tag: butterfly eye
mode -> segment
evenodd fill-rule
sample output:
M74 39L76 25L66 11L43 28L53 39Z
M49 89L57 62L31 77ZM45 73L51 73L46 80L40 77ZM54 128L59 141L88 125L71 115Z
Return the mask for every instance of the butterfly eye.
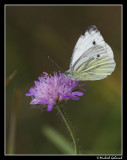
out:
M93 41L93 45L97 44L95 43L97 42Z

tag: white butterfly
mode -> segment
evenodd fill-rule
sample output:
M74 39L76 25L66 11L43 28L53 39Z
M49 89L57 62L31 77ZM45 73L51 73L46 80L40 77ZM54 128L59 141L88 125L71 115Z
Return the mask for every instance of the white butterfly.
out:
M84 35L81 35L78 40L73 51L72 57L71 58L70 69L64 73L64 75L69 77L74 80L82 81L93 80L99 80L105 78L113 72L115 68L116 64L114 60L114 57L113 52L111 48L104 40L102 36L95 25L91 25L93 26L88 27Z

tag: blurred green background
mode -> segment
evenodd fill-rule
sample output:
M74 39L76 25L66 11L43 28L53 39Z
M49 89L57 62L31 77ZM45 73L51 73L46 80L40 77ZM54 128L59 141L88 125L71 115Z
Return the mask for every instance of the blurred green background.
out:
M48 60L48 56L56 62L64 71L68 70L73 49L80 35L84 33L87 27L91 25L96 25L107 43L112 47L114 54L114 58L116 62L116 68L112 75L105 79L98 81L89 81L84 87L87 91L83 97L78 101L70 100L65 104L64 109L75 133L79 144L80 153L85 154L122 154L121 119L122 114L121 89L121 10L121 6L10 6L5 6L6 18L6 77L8 81L6 88L6 104L5 108L6 114L6 137L5 141L6 145L6 154L73 154L73 145L72 140L65 125L57 111L55 109L50 112L42 112L37 109L31 109L30 100L32 98L24 96L34 84L34 80L38 80L38 77L44 72L52 73L59 70L52 62ZM10 81L8 77L13 74L13 72L17 72Z

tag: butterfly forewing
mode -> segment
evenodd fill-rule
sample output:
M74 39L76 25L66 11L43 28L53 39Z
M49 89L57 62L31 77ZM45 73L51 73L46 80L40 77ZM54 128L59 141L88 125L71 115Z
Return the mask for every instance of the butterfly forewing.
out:
M99 46L96 46L92 47L85 52L84 51L84 55L83 53L82 56L78 58L78 59L74 64L72 67L72 70L75 70L81 66L84 62L89 61L89 60L94 58L94 59L98 58L99 55L99 57L101 56L106 53L105 52L105 51L104 47L97 45Z
M71 60L70 66L71 68L78 59L79 58L84 54L85 54L87 50L96 45L98 45L105 46L105 42L103 38L97 28L93 25L94 26L88 27L88 28L85 33L85 34L80 36L74 48Z
M80 80L87 80L85 81L90 80L99 80L104 78L111 74L114 70L115 69L115 65L116 65L114 61L111 57L110 58L106 52L105 55L102 55L101 58L96 59L94 58L91 59L85 62L81 65L77 69L73 71L73 77L74 75L75 79Z

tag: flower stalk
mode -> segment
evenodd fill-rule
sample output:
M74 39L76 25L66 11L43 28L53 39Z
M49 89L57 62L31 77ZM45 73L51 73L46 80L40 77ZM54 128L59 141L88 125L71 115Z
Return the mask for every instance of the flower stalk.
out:
M63 110L62 111L62 107L59 105L58 104L57 108L59 111L68 129L72 138L75 149L75 154L79 154L79 151L77 141L73 131L68 121L67 120Z

